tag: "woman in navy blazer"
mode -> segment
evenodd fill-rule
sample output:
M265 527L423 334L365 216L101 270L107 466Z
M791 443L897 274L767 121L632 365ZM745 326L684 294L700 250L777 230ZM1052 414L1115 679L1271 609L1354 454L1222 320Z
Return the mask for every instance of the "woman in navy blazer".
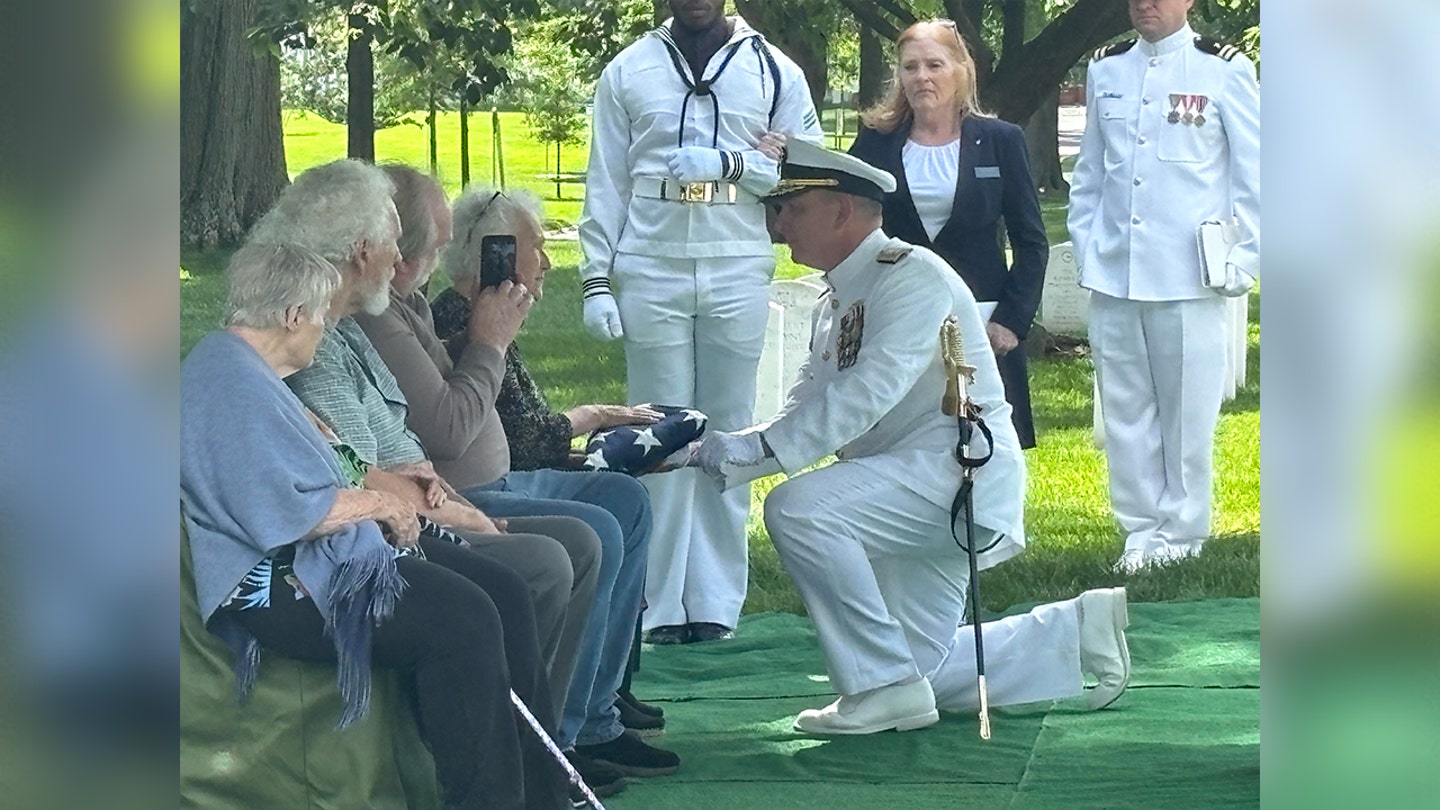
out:
M885 99L861 114L863 127L849 152L896 176L898 190L885 196L883 228L888 235L934 250L963 278L979 302L995 304L987 326L1022 447L1034 447L1035 439L1023 342L1038 308L1048 255L1048 243L1029 169L1026 142L1020 127L982 113L977 106L974 62L952 22L941 20L912 24L898 39L896 78ZM1008 267L1000 237L1002 221L1014 254Z

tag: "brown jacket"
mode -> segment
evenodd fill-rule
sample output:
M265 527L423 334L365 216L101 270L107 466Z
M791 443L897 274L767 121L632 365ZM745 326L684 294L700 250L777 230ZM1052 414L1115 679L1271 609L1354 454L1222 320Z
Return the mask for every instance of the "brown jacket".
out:
M407 424L417 435L438 472L459 490L491 483L510 472L510 458L506 436L494 406L505 374L504 354L484 344L465 345L454 361L436 334L429 303L421 292L402 298L392 292L391 306L379 317L362 314L354 316L395 377L409 405Z

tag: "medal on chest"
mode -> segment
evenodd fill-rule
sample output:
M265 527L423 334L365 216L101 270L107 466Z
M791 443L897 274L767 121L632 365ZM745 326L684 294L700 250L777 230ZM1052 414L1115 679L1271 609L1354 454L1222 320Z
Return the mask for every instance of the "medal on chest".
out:
M1206 120L1203 113L1208 103L1208 97L1200 94L1190 94L1170 93L1169 97L1171 110L1167 117L1167 121L1172 124L1203 126Z
M862 342L864 323L864 304L863 299L851 305L841 319L836 346L837 370L844 370L856 364Z

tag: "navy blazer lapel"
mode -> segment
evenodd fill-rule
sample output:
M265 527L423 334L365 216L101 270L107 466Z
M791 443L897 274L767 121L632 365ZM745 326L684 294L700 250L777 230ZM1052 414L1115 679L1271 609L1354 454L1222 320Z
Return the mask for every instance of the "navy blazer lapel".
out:
M890 135L891 141L887 156L890 165L883 167L896 178L897 189L891 197L902 205L902 210L898 212L907 218L912 232L923 237L928 236L918 213L907 181L904 164L903 150L908 141L914 118L907 118ZM925 243L918 245L922 247L931 247L930 241L927 237Z
M974 173L977 160L982 149L988 154L993 147L985 143L986 139L981 127L973 115L966 115L962 120L960 140L959 161L957 172L955 193L953 197L950 216L935 237L934 242L942 242L943 235L956 222L963 219L967 206L966 194L975 181Z

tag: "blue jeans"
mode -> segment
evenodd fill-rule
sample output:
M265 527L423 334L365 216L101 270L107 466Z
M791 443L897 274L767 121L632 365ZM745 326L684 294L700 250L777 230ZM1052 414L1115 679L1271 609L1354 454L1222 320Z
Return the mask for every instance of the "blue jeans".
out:
M465 498L492 517L563 515L583 519L600 537L602 558L594 604L577 652L575 673L563 709L557 742L563 747L604 743L620 737L623 732L615 702L631 649L643 591L652 521L648 491L635 479L619 473L551 470L515 471L493 483L461 492Z

